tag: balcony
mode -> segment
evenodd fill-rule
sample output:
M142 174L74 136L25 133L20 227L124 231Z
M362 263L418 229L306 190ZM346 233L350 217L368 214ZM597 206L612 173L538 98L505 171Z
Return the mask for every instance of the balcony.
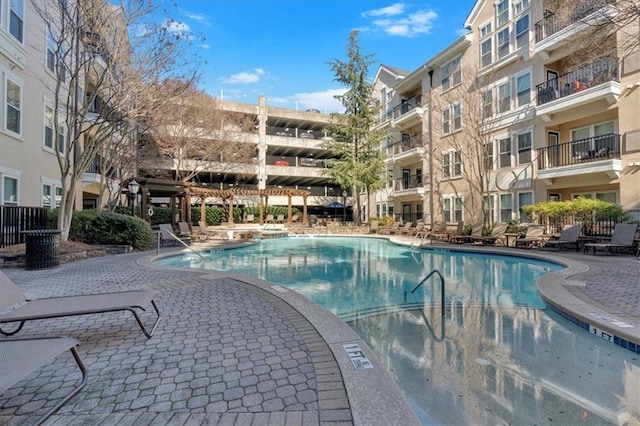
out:
M410 196L414 195L423 196L425 188L424 187L424 176L421 174L414 175L409 175L394 179L394 196L399 198L405 196Z
M542 19L535 24L535 36L536 44L534 48L536 53L541 53L546 60L552 51L566 44L578 34L582 31L600 22L604 19L610 18L615 12L614 0L582 0L573 4L576 6L565 15L547 11Z
M422 119L423 112L422 105L422 95L417 95L404 101L400 104L394 107L392 111L392 120L394 126L398 126L407 127L416 123Z
M423 158L425 150L423 145L422 138L419 136L410 137L409 135L403 135L402 139L394 142L387 147L387 152L394 162L405 164L414 161L420 160Z
M537 157L538 179L549 180L557 177L574 176L599 173L605 173L612 178L618 177L622 168L620 153L620 135L612 133L541 148L537 149Z
M592 63L536 86L537 96L537 103L536 114L549 123L552 114L599 100L605 100L609 105L617 102L620 92L620 85L618 81L618 69L616 60L611 59L604 59Z

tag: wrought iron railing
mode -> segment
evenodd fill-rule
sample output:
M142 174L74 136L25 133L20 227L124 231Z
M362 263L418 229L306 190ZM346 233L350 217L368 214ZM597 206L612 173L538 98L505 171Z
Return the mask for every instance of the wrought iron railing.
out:
M542 170L551 168L591 162L609 159L620 159L620 135L612 133L569 142L561 144L544 147L537 150L538 170Z
M416 188L424 188L424 176L421 174L414 174L416 175L405 176L398 178L394 179L394 190L398 191Z
M539 42L561 30L579 21L587 16L609 4L615 3L615 0L583 0L574 3L575 7L565 16L548 11L544 15L543 19L535 23L535 30L536 42Z
M417 95L404 101L398 105L393 108L393 119L397 118L415 109L422 107L422 95Z
M0 248L25 242L25 236L21 231L47 229L47 215L48 209L43 207L32 207L12 206L2 205L0 208Z
M414 149L423 147L422 138L419 136L415 136L413 137L403 137L401 140L393 142L392 146L391 146L393 154L400 154L408 151Z
M608 57L607 59L602 59L550 80L536 86L537 92L537 105L542 105L557 99L562 98L601 84L612 81L617 81L618 77L618 72L617 61Z

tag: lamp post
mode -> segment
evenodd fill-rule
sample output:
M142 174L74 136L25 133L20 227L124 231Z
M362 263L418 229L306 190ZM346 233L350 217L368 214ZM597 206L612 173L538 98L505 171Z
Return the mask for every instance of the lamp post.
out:
M129 197L131 204L131 214L134 218L135 216L135 202L140 185L134 180L132 180L128 185L129 192Z
M344 190L342 191L343 203L343 225L346 221L346 199L348 194L346 190Z

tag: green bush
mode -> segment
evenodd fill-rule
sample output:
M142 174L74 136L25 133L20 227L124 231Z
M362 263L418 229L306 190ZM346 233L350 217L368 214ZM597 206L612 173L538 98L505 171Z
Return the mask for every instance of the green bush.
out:
M173 208L168 207L153 207L153 214L150 219L152 225L156 225L164 223L172 223Z
M207 225L220 225L223 220L223 210L218 207L205 207L205 220ZM192 223L195 225L201 220L201 210L197 205L196 207L192 207L191 212ZM239 216L242 212L235 214L238 209L234 209L234 218Z
M115 245L130 245L137 250L147 250L151 248L153 237L153 233L148 223L139 218L116 213L103 212L92 220L84 236L89 241L83 241L89 243Z
M98 209L92 209L90 210L74 211L72 217L71 225L69 231L69 239L75 241L86 242L84 240L91 227L93 222L101 213Z

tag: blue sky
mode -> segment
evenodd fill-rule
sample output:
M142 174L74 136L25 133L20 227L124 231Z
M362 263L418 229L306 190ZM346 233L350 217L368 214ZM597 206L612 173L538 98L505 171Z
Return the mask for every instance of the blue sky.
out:
M266 96L268 105L301 110L312 108L325 112L341 111L341 105L332 97L343 89L333 79L333 74L328 63L336 58L346 60L346 47L351 30L360 29L359 44L363 53L372 55L375 62L368 74L372 80L379 65L384 64L412 71L452 42L463 33L464 22L474 4L475 0L433 0L425 2L404 2L357 0L180 0L172 18L176 29L204 37L203 41L194 42L194 47L206 62L202 69L202 88L214 96L228 100L255 104L261 94Z

